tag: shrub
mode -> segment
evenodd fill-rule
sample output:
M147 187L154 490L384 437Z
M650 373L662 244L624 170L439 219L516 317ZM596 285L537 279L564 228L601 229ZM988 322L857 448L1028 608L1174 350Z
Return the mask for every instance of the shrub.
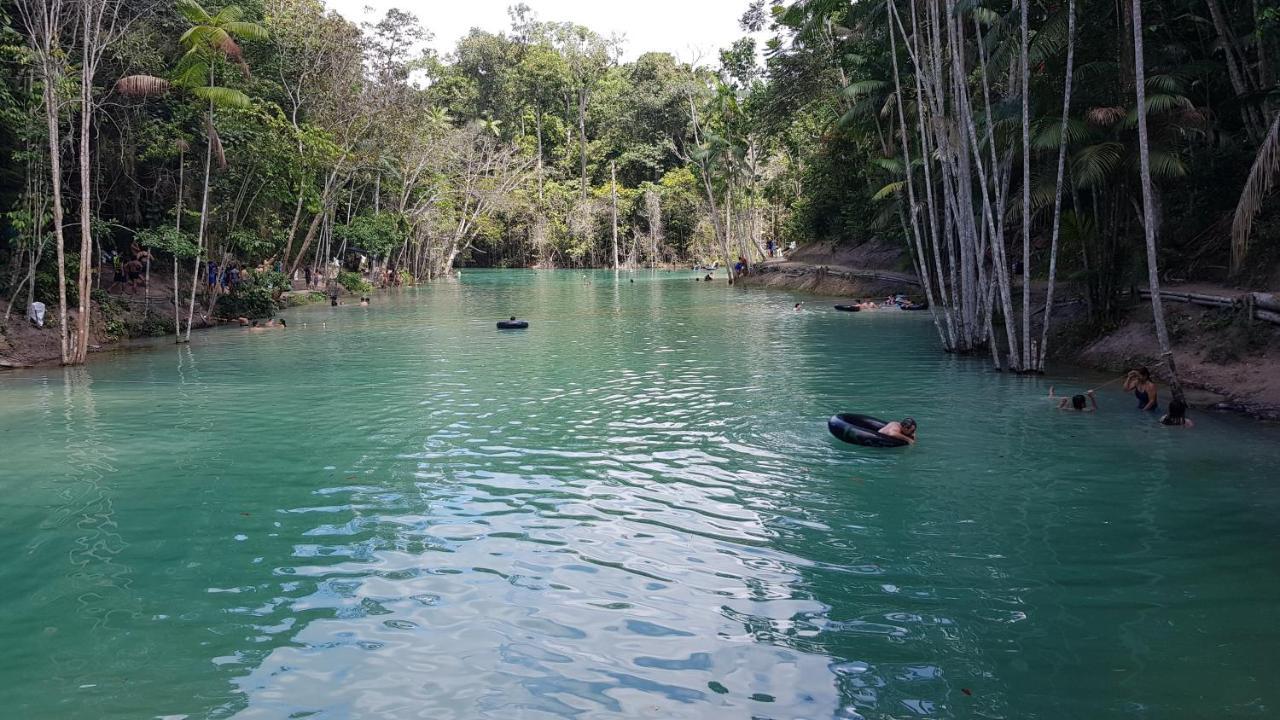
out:
M247 317L252 318L268 318L273 316L278 309L280 297L289 286L286 276L282 273L274 272L246 272L241 277L240 283L228 294L220 298L215 309L215 316L222 318Z
M371 284L367 281L358 273L344 270L338 274L337 282L349 292L356 294L371 292L373 288Z

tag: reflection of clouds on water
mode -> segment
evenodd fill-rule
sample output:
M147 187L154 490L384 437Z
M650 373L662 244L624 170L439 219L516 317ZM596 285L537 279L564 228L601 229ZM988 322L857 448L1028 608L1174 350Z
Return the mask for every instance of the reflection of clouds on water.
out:
M366 485L339 487L317 493L317 506L290 510L311 522L294 543L295 566L280 569L298 592L272 612L311 619L238 683L248 700L241 717L270 717L301 708L347 715L395 717L484 717L528 713L553 716L741 717L748 714L827 717L839 706L828 669L829 657L793 642L792 616L821 616L825 607L797 591L796 559L766 549L771 533L760 515L737 496L725 463L702 433L689 433L684 445L667 438L657 452L629 440L610 450L611 423L591 424L561 448L536 435L553 406L486 431L498 441L466 442L480 433L465 417L472 411L462 394L433 397L433 408L455 401L457 417L441 418L419 453L401 457L416 466L413 499L404 489Z

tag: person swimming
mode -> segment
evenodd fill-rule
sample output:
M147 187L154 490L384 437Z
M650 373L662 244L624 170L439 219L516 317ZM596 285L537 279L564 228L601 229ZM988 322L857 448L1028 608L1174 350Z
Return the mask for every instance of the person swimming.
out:
M879 428L878 433L890 437L906 441L909 444L914 444L917 438L917 426L916 422L913 418L907 417L900 421L892 421Z
M1058 405L1058 410L1070 410L1080 412L1098 412L1098 407L1095 394L1093 390L1089 390L1084 394L1078 394L1074 395L1069 398L1064 397L1060 398ZM1049 390L1049 399L1058 401L1059 397L1055 395L1053 385ZM1092 401L1092 407L1088 407L1090 401Z
M1157 385L1152 381L1150 371L1147 367L1143 366L1130 371L1127 375L1123 388L1125 392L1132 391L1138 404L1138 409L1153 412L1159 410Z
M1194 427L1194 423L1191 419L1186 417L1187 405L1183 400L1175 399L1169 402L1168 411L1159 421L1161 425L1172 426Z

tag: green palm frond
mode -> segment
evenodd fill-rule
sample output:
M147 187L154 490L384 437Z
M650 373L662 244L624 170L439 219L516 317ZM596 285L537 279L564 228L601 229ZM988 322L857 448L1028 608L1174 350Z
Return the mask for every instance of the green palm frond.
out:
M1058 148L1061 138L1061 120L1056 118L1045 120L1036 124L1033 130L1031 141L1033 148L1039 150L1048 150ZM1076 145L1089 139L1094 134L1086 123L1076 118L1069 118L1066 128L1067 141L1069 145Z
M198 86L208 81L209 69L209 59L207 53L197 48L184 54L179 60L173 74L173 83L180 86L189 87Z
M235 89L217 86L202 86L192 88L193 94L202 99L211 102L215 107L248 109L253 105L245 93Z
M197 25L209 24L213 19L204 8L194 0L177 0L176 4L176 8L179 14L190 23Z
M865 80L850 84L849 86L843 89L843 93L846 97L853 98L857 98L866 95L874 95L888 88L890 83L880 80Z
M1262 207L1264 201L1280 179L1280 113L1277 113L1266 136L1260 146L1233 215L1232 234L1231 268L1233 273L1238 272L1247 254L1249 237L1253 220Z
M1194 110L1194 106L1186 96L1160 93L1146 95L1145 109L1148 116L1156 115L1164 115L1176 111ZM1129 110L1121 124L1122 129L1130 129L1137 126L1137 114L1136 109Z
M242 20L245 14L243 9L237 5L228 5L220 10L209 20L209 24L211 24L225 27L229 23L237 22Z
M886 185L879 190L872 196L872 200L877 201L883 200L890 197L895 196L902 191L906 183L900 180L892 182Z
M1169 73L1167 74L1159 74L1148 76L1146 80L1146 89L1152 93L1160 93L1176 95L1184 95L1186 91L1184 81L1180 76Z
M216 48L230 38L227 32L219 27L208 25L196 25L187 30L179 39L180 45L185 48L201 47Z
M870 162L874 165L895 175L901 175L903 172L903 164L901 160L897 158L873 158Z
M229 22L220 24L221 28L231 34L244 39L255 40L265 40L269 38L269 34L267 30L259 24L250 22Z
M1151 148L1148 153L1151 176L1158 179L1166 179L1182 177L1189 172L1183 160L1175 153L1157 148Z
M1102 186L1120 164L1124 149L1123 143L1115 142L1105 142L1084 147L1072 156L1072 175L1076 180L1077 186L1082 188Z

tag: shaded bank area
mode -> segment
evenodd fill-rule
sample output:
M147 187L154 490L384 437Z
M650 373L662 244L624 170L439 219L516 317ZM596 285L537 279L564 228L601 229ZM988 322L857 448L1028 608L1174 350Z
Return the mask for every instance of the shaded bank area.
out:
M1184 386L1194 390L1189 399L1196 406L1239 413L1268 421L1280 421L1280 326L1252 318L1242 306L1247 292L1217 284L1166 284L1167 296L1186 292L1237 299L1238 307L1206 307L1180 302L1166 302L1165 310ZM873 241L849 250L829 243L816 243L759 266L738 281L741 285L835 297L877 298L899 293L923 302L916 275L901 266L908 261L899 249ZM1089 321L1085 301L1067 288L1059 287L1050 339L1050 357L1054 362L1119 373L1137 366L1149 366L1159 382L1169 380L1160 358L1149 300L1142 296L1130 296L1117 322L1104 326ZM1044 306L1044 287L1033 283L1033 303Z
M175 325L172 276L153 272L146 286L133 289L93 290L91 296L91 332L88 346L91 354L123 348L136 339L173 337ZM61 362L57 306L46 306L43 327L38 326L26 318L25 310L16 304L9 317L0 316L0 370L56 365ZM264 320L285 309L327 300L323 292L303 288L282 293L267 304L247 302L245 297L220 293L212 314L206 297L199 296L192 321L193 330L201 330L219 326L238 316ZM185 329L189 285L179 288L180 311ZM68 324L74 326L77 312L73 302L68 309ZM339 286L338 291L347 303L355 296Z
M907 295L920 302L924 301L920 284L900 244L872 239L855 247L842 246L827 241L807 244L787 253L785 257L774 259L754 267L751 272L739 278L737 282L744 286L806 292L822 295L875 298L895 294Z

